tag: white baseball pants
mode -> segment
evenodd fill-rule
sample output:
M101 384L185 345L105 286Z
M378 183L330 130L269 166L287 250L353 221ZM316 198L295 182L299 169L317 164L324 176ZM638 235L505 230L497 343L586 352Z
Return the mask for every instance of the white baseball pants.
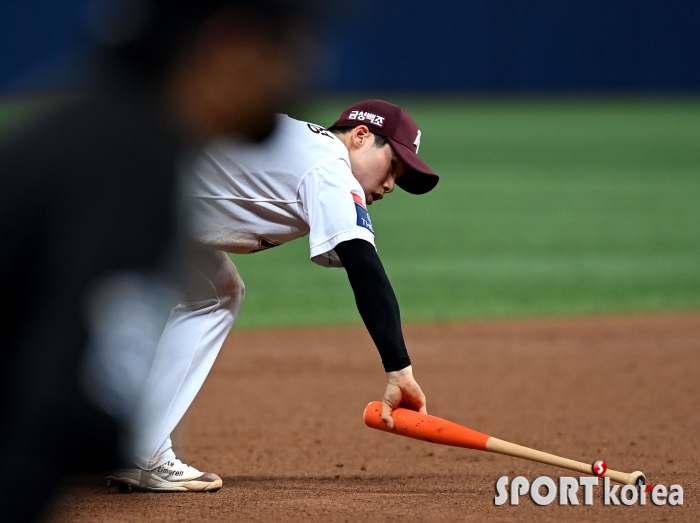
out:
M196 396L210 371L219 351L235 320L243 300L245 292L243 283L234 265L226 254L220 251L196 251L188 261L187 273L179 298L179 304L172 310L158 344L153 362L140 394L133 425L133 461L136 466L145 469L152 469L175 457L169 435L178 424Z

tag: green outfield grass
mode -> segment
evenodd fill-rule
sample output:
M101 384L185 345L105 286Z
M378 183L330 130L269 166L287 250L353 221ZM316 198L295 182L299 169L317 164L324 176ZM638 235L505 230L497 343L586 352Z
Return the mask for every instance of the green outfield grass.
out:
M400 301L403 317L407 322L490 317L593 314L700 309L700 99L545 99L529 100L420 98L400 99L422 128L421 156L443 177L439 186L427 196L410 196L399 190L370 208L381 256ZM247 284L247 297L238 321L239 327L344 323L360 321L344 271L317 267L309 261L307 238L268 251L247 256L232 256ZM329 125L349 99L320 102L302 116L316 123Z
M700 309L700 100L555 100L521 101L422 98L401 100L422 128L421 156L442 176L439 186L427 196L411 196L399 190L370 208L380 254L397 293L405 321L424 321L483 317L588 314L691 309ZM308 262L308 242L304 239L266 252L233 257L247 284L247 299L240 315L240 326L360 322L344 272L321 268ZM303 116L328 126L349 100L337 100L320 104Z

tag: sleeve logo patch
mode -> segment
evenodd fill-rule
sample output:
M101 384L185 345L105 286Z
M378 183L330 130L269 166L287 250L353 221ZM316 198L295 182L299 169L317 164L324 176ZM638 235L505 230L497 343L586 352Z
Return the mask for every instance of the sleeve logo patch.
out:
M365 228L375 235L369 215L363 198L355 192L351 192L353 199L356 211L357 218L356 225Z

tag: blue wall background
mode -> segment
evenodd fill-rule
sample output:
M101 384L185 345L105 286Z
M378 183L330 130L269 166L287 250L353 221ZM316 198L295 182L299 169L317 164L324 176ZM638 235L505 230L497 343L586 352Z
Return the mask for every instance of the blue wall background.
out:
M369 1L367 6L320 30L331 49L329 58L317 83L327 90L529 91L609 91L613 90L694 91L700 89L700 0L450 0L439 2L412 0ZM80 29L85 0L12 0L3 2L0 12L0 89L7 92L17 85L13 79L29 74L39 66L70 55L81 46Z

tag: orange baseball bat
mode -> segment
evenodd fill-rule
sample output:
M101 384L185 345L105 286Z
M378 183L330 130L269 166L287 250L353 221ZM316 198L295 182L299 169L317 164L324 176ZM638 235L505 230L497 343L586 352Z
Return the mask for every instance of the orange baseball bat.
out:
M522 458L594 476L591 465L550 454L501 440L441 418L402 408L395 409L392 414L395 426L392 430L381 420L382 402L375 401L368 404L363 415L365 424L372 428L428 442L485 451ZM642 472L624 473L608 469L600 476L625 484L646 484L646 477Z

